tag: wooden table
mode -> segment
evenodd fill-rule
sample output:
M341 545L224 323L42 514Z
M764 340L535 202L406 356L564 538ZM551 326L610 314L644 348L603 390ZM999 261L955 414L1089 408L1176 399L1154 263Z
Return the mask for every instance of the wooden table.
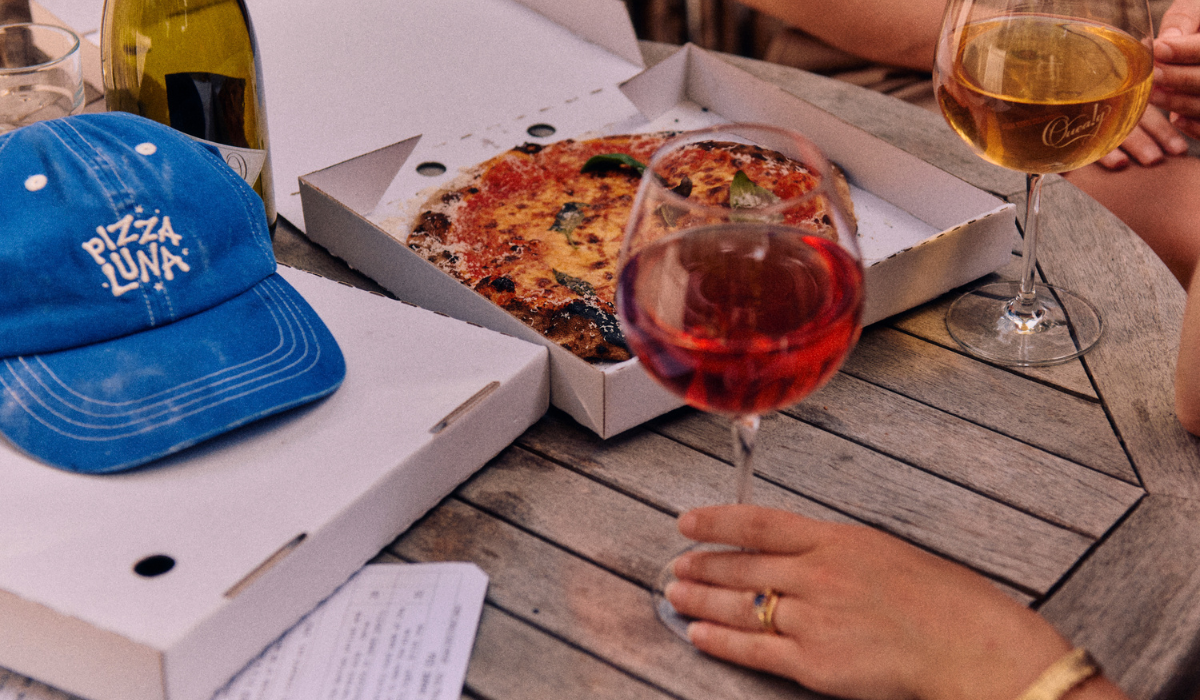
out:
M1184 294L1162 264L1125 226L1067 182L1056 178L1044 188L1045 233L1039 256L1045 278L1083 293L1103 310L1107 329L1101 345L1083 359L1048 369L1011 370L965 356L945 332L943 315L950 296L868 328L845 366L829 385L799 406L763 421L755 500L820 518L867 523L967 565L1040 611L1071 639L1090 648L1113 678L1134 698L1187 697L1200 679L1200 449L1173 416L1172 381ZM381 560L473 560L491 576L489 594L466 683L465 696L501 700L521 698L793 698L811 695L794 683L730 666L697 653L661 627L651 612L649 589L660 567L686 544L674 529L674 517L686 509L733 499L728 430L722 421L686 408L604 442L553 408L546 417L379 555ZM1024 178L981 161L933 114L880 95L791 69L733 57L730 61L984 189L1016 202L1023 200ZM369 287L373 284L314 247L284 221L275 240L280 261ZM672 47L644 43L648 63L663 58ZM1017 276L1016 257L1003 276Z

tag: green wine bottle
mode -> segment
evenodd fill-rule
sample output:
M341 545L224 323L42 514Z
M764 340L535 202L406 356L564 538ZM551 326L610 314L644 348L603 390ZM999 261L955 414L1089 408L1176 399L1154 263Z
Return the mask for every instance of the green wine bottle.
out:
M101 58L107 109L129 112L166 124L194 138L216 146L226 161L262 196L267 219L273 233L276 219L260 63L253 29L244 0L105 0L101 37Z

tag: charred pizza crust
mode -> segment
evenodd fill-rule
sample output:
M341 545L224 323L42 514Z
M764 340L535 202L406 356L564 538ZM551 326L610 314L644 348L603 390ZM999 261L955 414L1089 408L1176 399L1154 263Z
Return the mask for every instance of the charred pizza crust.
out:
M624 154L644 164L674 133L657 133L562 141L545 146L524 144L466 171L422 205L406 242L412 250L564 348L591 362L614 362L630 358L615 310L616 267L625 225L642 177L634 167L609 167L582 172L584 164L595 155ZM776 153L752 146L711 143L686 173L696 184L692 196L727 207L733 170L742 169L764 187L779 188L779 197L793 196L800 177L780 177L781 173L803 167Z

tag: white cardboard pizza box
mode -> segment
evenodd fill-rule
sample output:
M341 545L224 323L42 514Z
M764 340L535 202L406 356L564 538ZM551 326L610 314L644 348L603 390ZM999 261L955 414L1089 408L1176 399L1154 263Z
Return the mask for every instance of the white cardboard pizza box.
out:
M479 128L466 129L456 138L416 136L300 178L308 235L400 297L419 305L546 345L550 350L551 402L603 437L610 437L681 404L648 377L635 360L612 364L589 364L554 344L407 249L403 242L418 203L459 171L524 141L544 142L567 137L701 127L728 121L756 121L792 127L808 135L845 170L850 179L867 269L867 325L905 310L996 269L1009 261L1016 238L1014 207L693 46L686 46L667 60L623 83L619 92L606 85L580 92L555 105L479 120ZM430 178L424 175L431 163L445 166L445 173ZM552 136L538 137L538 125L554 127Z
M490 125L495 119L553 105L599 86L613 86L644 68L631 20L621 0L246 0L258 40L263 69L277 207L280 214L304 231L305 227L297 181L300 176L421 133L433 140L458 138L469 129Z
M80 696L96 700L206 700L242 666L334 590L384 546L537 420L548 406L545 348L286 267L280 272L310 301L337 339L347 361L347 376L339 390L324 400L242 428L136 471L104 476L75 475L37 463L0 441L4 503L0 522L0 665ZM170 556L176 564L167 573L149 578L134 572L134 564L153 554Z

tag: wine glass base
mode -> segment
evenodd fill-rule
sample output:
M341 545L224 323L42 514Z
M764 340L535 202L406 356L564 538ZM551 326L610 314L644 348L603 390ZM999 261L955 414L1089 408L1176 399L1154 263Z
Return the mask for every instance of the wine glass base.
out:
M654 609L661 622L672 632L681 639L690 643L687 632L687 627L694 620L677 612L663 594L664 590L668 583L676 580L669 564L661 570L652 594ZM681 551L678 556L690 551L735 551L739 548L724 545L702 544L693 545Z
M1020 285L1016 282L998 282L981 286L964 294L953 303L947 312L946 325L951 336L971 355L993 363L1012 366L1044 366L1057 364L1080 357L1095 346L1102 334L1102 323L1098 310L1089 302L1071 291L1051 285L1035 284L1036 312L1033 319L1016 315L1011 311L1011 302L1019 295Z

